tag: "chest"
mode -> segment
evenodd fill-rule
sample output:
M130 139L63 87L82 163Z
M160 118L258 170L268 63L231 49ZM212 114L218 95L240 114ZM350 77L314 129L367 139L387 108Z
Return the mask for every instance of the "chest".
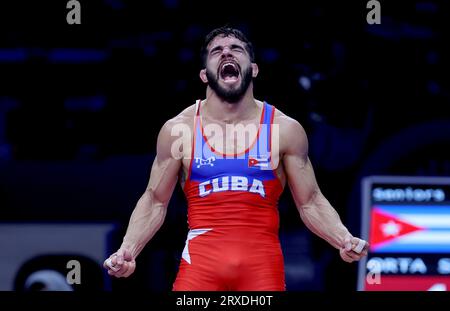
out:
M268 130L264 124L259 124L259 122L253 121L253 122L233 124L218 124L211 122L202 122L202 123L198 130L201 134L201 139L213 150L221 154L241 154L250 150L252 146L261 142L259 141L262 136L268 137L263 131Z

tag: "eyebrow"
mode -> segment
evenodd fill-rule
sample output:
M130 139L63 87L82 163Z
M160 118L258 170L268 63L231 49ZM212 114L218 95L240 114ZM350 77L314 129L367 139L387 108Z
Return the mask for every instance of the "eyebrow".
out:
M210 50L210 53L214 52L214 51L223 49L223 46L219 45L215 47Z
M245 50L244 46L237 44L233 44L232 43L231 48L240 48L244 50Z
M223 46L221 45L219 45L211 49L209 53L211 53L217 50L219 50L223 49ZM237 44L233 44L229 47L232 49L235 48L239 48L245 50L245 48L241 45Z

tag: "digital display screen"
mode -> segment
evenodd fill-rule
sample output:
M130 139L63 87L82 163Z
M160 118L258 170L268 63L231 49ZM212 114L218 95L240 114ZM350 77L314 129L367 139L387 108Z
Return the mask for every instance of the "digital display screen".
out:
M359 262L358 290L375 291L450 291L450 178L434 177L425 177L371 176L364 179L362 183L362 237L370 243L369 255Z

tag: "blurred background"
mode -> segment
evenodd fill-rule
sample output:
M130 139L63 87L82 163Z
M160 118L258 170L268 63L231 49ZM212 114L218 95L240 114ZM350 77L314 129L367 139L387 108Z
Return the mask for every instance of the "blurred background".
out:
M449 2L433 0L381 1L381 25L368 25L366 1L276 1L269 5L259 1L205 1L162 0L142 1L108 0L81 0L81 25L67 25L67 0L10 2L0 4L0 242L2 250L0 262L0 290L27 290L32 274L46 270L55 285L69 270L65 264L73 258L81 263L81 284L74 284L69 290L136 290L169 291L176 275L187 232L186 202L179 186L172 197L164 225L138 258L137 272L130 279L111 280L100 267L102 260L119 247L132 210L146 186L155 152L157 134L163 123L205 95L205 87L197 76L201 68L200 49L205 35L214 28L227 24L243 30L254 44L260 74L255 83L255 97L267 101L303 124L309 138L311 159L321 189L354 235L361 233L361 179L370 175L450 176L449 65ZM357 264L345 264L333 248L306 229L299 217L290 193L286 189L280 201L280 236L285 256L287 290L356 290Z

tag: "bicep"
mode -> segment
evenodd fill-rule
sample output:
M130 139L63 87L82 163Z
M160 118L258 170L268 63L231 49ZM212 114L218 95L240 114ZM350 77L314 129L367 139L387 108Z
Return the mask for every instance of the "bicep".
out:
M180 167L180 161L175 159L165 158L167 159L159 159L157 155L153 163L147 190L152 192L154 197L161 202L168 202L172 194L174 188L176 184Z
M294 155L286 155L284 161L284 165L287 178L290 189L296 204L299 207L309 203L313 200L316 195L320 192L311 163L308 157L305 159L301 156L293 154Z
M297 206L299 207L309 203L313 200L316 194L320 193L312 165L308 156L308 143L305 131L298 122L293 122L286 128L285 143L285 151L283 157L283 164L288 183Z
M147 190L152 192L154 198L163 203L168 203L178 179L178 175L181 167L181 160L171 153L171 141L170 137L167 137L167 129L163 128L158 136L157 153L152 166L149 180Z

